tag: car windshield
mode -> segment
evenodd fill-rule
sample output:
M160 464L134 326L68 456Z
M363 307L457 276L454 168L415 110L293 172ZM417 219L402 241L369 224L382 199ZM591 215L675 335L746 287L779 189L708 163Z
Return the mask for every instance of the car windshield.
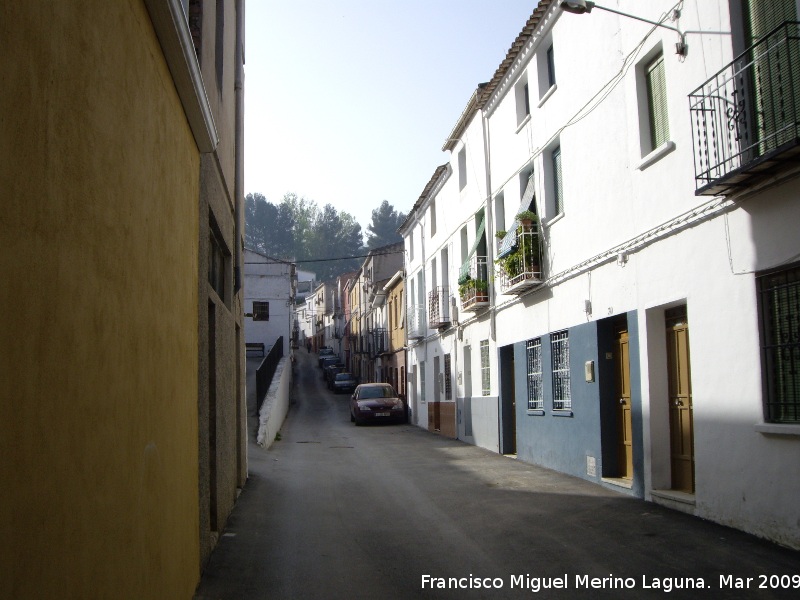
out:
M394 389L390 386L386 385L387 386L371 386L362 388L359 392L359 399L382 398L390 398L395 397Z
M347 373L341 373L336 375L336 380L338 381L349 380L352 378L351 374Z

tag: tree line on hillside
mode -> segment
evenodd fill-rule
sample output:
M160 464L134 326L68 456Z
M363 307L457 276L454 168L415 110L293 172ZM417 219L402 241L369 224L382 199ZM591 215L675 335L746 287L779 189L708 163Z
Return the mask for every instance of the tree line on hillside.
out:
M361 226L352 215L344 211L339 212L329 203L321 208L313 201L302 198L293 193L287 193L278 204L271 203L261 193L249 193L245 199L245 247L271 257L296 262L299 268L316 273L317 281L327 281L343 273L356 270L369 250L402 241L397 230L407 216L403 212L398 213L388 201L384 200L372 213L372 221L367 228L365 245Z

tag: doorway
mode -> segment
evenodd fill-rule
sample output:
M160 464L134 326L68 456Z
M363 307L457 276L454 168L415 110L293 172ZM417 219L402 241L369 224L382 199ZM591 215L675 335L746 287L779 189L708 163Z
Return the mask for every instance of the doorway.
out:
M695 484L693 422L693 414L690 365L690 352L687 307L683 305L666 311L665 316L667 347L668 393L669 411L671 489L694 494Z
M633 476L633 436L631 402L630 369L630 349L627 319L621 319L614 324L614 341L615 397L618 401L616 408L617 438L617 476L623 479L632 480Z
M516 454L516 404L514 379L515 375L514 346L507 346L500 349L500 402L501 418L500 441L500 453L506 455Z

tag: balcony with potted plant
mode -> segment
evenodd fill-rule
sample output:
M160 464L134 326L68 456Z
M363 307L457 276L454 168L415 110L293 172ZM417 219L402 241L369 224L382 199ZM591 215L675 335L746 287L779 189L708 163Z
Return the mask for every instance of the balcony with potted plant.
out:
M504 294L519 294L542 283L541 254L538 216L529 209L518 214L516 220L516 227L510 230L502 240L496 263L497 269L497 278L500 283L500 288Z
M468 268L461 273L459 279L459 295L463 311L476 311L489 306L489 287L487 261L486 256L473 256L468 263Z

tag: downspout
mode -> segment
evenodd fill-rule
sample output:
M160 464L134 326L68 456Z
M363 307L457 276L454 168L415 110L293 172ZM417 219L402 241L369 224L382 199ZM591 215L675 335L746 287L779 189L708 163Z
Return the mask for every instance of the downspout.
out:
M235 232L234 283L234 295L242 288L243 242L243 213L242 208L244 196L243 186L244 176L244 162L243 158L244 148L244 94L243 90L244 70L244 0L235 0L236 13L235 78L235 167L234 194Z
M487 252L487 273L492 269L494 262L493 253L494 255L493 233L494 229L493 222L493 199L491 183L490 135L489 122L484 110L481 110L481 117L483 133L485 172L485 183L487 192L486 209L486 231L485 229ZM494 284L492 287L492 303L490 313L490 336L493 342L496 342L496 324L495 301L498 295Z

